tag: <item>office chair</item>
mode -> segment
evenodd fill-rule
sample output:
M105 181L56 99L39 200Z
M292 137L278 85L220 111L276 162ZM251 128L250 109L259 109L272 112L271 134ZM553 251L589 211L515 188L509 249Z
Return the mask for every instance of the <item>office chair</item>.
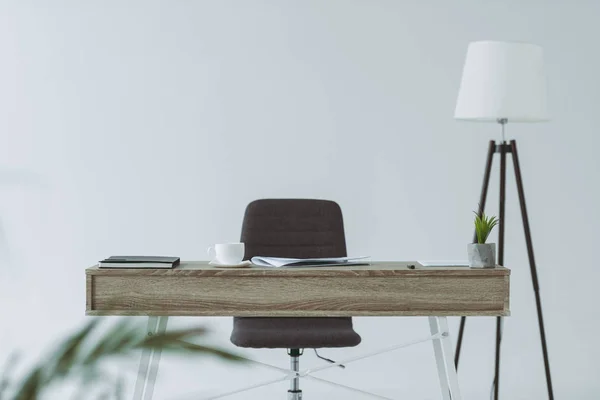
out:
M298 258L331 257L347 256L342 214L339 205L333 201L304 199L261 199L250 203L246 209L242 228L241 241L245 243L245 259L260 255L264 256ZM230 341L238 347L251 348L276 348L289 349L291 371L299 372L299 358L304 349L351 347L358 345L362 338L354 331L351 317L314 317L297 318L275 317L235 317ZM299 385L299 377L290 380L289 400L301 400L302 394Z

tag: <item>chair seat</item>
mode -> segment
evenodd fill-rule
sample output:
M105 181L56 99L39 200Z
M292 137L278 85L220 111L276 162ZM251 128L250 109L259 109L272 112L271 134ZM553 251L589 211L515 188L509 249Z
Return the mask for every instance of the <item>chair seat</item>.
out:
M290 318L282 317L277 318L271 317L235 317L231 340L236 346L250 348L286 348L291 349L337 347L352 347L358 345L361 341L361 337L354 331L351 317Z

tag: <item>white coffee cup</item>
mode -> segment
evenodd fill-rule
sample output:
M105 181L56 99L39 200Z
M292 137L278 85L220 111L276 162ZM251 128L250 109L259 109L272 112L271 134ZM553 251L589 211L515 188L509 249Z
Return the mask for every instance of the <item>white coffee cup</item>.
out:
M221 244L216 244L208 248L207 252L211 260L212 261L220 264L229 265L235 265L241 263L244 257L245 253L245 248L244 243L225 243Z

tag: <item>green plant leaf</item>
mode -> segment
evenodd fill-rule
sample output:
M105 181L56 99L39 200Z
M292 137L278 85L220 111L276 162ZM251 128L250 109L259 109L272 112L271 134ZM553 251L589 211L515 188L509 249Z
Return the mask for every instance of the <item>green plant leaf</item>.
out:
M11 373L18 361L19 356L16 352L12 352L2 369L2 373L0 376L0 400L5 400L5 395L10 385L11 379Z
M209 347L205 346L180 340L174 344L173 350L176 350L178 348L184 351L191 351L205 354L219 357L228 361L245 362L247 361L247 359L229 352L228 351L213 347Z
M480 212L475 212L475 217L474 221L477 243L481 244L485 243L489 236L492 230L498 223L498 219L494 216L487 217L483 211Z
M30 373L25 377L20 386L17 390L13 400L36 400L41 392L43 387L47 384L43 376L43 368L39 366L32 369Z
M0 380L0 396L7 390L11 389L17 395L10 400L37 400L48 386L56 383L68 377L77 379L81 384L81 393L85 393L85 386L98 381L97 377L106 375L100 368L100 361L113 356L130 355L136 350L147 348L159 348L166 352L213 356L228 361L238 362L246 360L228 351L202 344L191 343L184 340L203 338L208 331L204 327L176 330L148 336L142 327L132 322L132 318L124 318L103 333L99 330L101 318L96 318L59 344L56 348L34 365L21 381L12 386L7 376L9 369L5 367L5 373ZM123 383L110 378L100 380L111 383L110 391L100 394L105 398L114 398L113 394L122 390Z
M166 332L160 335L147 336L139 345L139 347L160 347L167 344L176 342L183 339L195 336L200 336L206 334L207 330L203 327L187 329Z
M139 341L143 340L144 334L140 327L131 323L131 319L123 319L113 326L109 334L104 335L95 345L89 353L83 357L80 364L87 365L94 365L99 359L108 355L119 354L124 348L128 348Z

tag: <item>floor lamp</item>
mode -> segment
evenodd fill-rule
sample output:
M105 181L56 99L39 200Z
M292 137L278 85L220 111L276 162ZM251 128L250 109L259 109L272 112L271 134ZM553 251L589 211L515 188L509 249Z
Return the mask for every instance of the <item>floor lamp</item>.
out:
M455 111L455 118L461 120L499 123L503 140L498 144L492 140L489 144L479 205L480 214L484 209L486 201L492 163L495 154L500 153L500 184L498 240L498 265L504 265L505 206L506 182L506 165L507 153L512 155L514 170L524 229L531 274L536 303L541 344L549 399L553 400L553 393L537 273L517 149L516 140L506 142L505 129L508 122L542 122L548 120L546 104L546 79L545 79L542 48L533 44L509 42L482 41L469 44ZM503 319L498 316L496 326L494 399L499 400L499 383L500 349ZM466 320L466 316L461 318L454 363L458 366Z

